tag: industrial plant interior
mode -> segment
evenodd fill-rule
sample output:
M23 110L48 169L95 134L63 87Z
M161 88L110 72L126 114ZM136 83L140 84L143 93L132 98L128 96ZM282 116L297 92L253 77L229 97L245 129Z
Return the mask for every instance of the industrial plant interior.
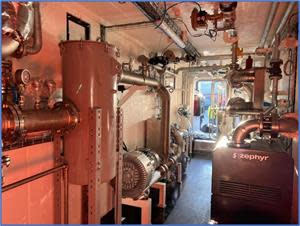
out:
M71 2L8 2L2 2L2 216L2 224L264 224L298 224L298 2Z

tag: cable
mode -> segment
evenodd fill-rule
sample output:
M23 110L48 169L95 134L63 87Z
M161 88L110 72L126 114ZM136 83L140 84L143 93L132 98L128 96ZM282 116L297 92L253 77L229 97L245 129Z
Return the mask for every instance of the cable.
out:
M176 18L176 20L177 20L182 23L183 23L185 27L189 34L193 37L200 37L204 35L209 37L210 38L214 41L216 41L216 38L218 33L216 29L208 29L206 26L206 29L204 33L198 34L192 34L184 21L180 18ZM208 30L208 34L207 32Z
M166 16L168 11L172 8L180 4L185 3L192 3L196 4L199 8L200 12L201 11L201 7L199 3L198 2L188 1L183 1L181 2L175 3L172 5L168 7L167 6L165 1L164 4L164 12L163 17L162 17L160 22L155 28L155 29L159 28L165 19Z
M163 49L162 54L164 54L167 49L175 43L173 42L172 42L169 44Z
M164 4L164 13L162 18L161 19L160 23L156 26L155 27L154 29L156 29L160 27L164 20L166 16L167 12L167 6L165 1Z
M124 141L123 142L123 150L127 152L129 151Z

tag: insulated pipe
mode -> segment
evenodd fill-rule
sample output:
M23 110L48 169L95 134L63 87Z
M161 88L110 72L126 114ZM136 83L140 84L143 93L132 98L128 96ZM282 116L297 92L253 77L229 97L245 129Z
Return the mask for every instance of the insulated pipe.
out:
M41 20L40 7L39 2L35 2L33 3L34 13L34 25L33 30L34 28L33 38L33 42L32 46L25 45L23 55L36 54L41 50L42 46L42 33Z
M170 96L168 91L165 87L160 84L160 82L152 78L148 78L132 72L124 71L120 74L119 73L118 82L121 83L130 84L134 85L143 86L148 86L156 88L157 92L161 99L162 103L161 124L161 144L163 156L165 163L168 159L169 153L169 143L170 131L169 127L170 121L170 114L169 116L170 108Z
M277 2L273 2L271 6L271 7L267 21L265 27L264 31L259 44L259 48L264 48L265 43L267 38L273 21L277 10L278 6L279 3Z

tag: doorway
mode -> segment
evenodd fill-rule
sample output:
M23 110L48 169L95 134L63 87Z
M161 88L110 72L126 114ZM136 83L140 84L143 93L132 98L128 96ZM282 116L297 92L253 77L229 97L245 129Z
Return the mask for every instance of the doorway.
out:
M196 135L198 139L209 140L215 140L218 138L219 130L219 124L221 120L220 112L224 111L226 103L227 93L227 85L226 81L222 80L199 80L195 82L194 91L194 99L193 130Z

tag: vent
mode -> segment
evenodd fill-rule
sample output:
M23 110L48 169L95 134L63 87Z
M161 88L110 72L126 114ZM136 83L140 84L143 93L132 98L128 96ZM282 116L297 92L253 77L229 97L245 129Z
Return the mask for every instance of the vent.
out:
M220 193L224 194L241 198L254 200L261 201L273 202L277 202L281 200L281 190L278 188L270 187L245 184L235 182L227 181L220 181L220 185L219 189Z

